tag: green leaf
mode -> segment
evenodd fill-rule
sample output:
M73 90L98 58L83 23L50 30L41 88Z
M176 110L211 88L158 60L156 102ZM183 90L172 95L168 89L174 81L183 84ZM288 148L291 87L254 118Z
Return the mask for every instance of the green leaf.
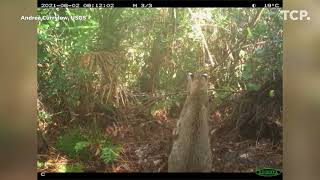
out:
M275 95L275 91L274 90L270 90L269 93L269 97L274 97Z
M248 28L247 26L247 31L248 35L247 33L248 38L252 38L253 37L252 33L249 26Z
M74 148L76 149L74 150L78 153L79 152L90 145L90 143L86 141L79 141L81 142L77 142Z
M247 89L249 90L258 91L260 89L260 85L252 83L248 82L250 83L247 83Z
M103 147L101 152L100 154L100 158L107 164L114 162L118 157L119 155L120 148L109 144L110 143L106 143L104 147Z
M83 172L83 165L79 163L74 163L76 164L60 164L58 167L58 172L64 173L69 172Z
M39 161L37 161L37 167L40 168L44 166L44 163Z

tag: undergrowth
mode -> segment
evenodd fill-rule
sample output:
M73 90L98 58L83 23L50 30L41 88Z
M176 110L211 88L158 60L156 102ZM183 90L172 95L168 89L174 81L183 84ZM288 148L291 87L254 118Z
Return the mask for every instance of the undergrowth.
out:
M106 164L111 164L115 162L119 156L121 150L121 146L113 144L110 138L106 137L99 131L94 131L96 132L91 131L83 132L77 129L71 129L62 134L58 139L57 144L58 149L63 152L71 158L76 160L80 160L86 162L95 158L96 157L102 161Z

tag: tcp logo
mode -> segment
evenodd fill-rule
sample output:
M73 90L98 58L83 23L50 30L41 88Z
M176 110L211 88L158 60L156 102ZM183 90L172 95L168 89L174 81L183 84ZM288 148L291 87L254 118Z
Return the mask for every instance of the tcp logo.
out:
M289 20L298 21L298 20L302 21L307 20L309 21L311 19L308 14L308 11L306 10L284 10L282 11L284 15L284 20Z

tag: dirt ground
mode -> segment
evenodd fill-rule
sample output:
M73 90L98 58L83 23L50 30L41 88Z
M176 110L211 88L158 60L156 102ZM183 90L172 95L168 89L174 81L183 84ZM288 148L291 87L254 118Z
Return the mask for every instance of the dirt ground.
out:
M136 119L133 121L125 121L112 124L105 128L105 135L110 136L113 142L121 145L122 150L117 161L110 165L106 165L101 161L94 159L86 164L84 171L91 172L167 172L167 161L170 151L172 143L172 131L175 126L177 119L173 118L168 118L164 115L159 114L158 116L148 119ZM257 141L253 139L246 139L241 137L235 133L226 132L225 127L228 125L216 117L209 120L211 139L211 146L213 154L213 172L254 172L257 167L269 167L282 169L282 141L275 145L269 139L261 139ZM46 162L46 166L41 169L38 168L38 171L53 172L57 172L57 165L65 163L76 162L76 160L72 160L58 151L54 147L50 146L49 151L46 155L39 155L39 159L43 162Z

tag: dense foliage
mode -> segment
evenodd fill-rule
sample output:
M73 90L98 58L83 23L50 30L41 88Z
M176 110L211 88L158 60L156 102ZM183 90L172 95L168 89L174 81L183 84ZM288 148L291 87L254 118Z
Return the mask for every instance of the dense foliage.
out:
M258 91L266 82L281 79L282 73L282 17L279 9L205 8L198 9L180 8L127 9L123 8L107 9L38 9L39 16L55 16L68 17L68 20L46 20L38 22L38 90L39 100L45 105L38 108L38 118L41 123L50 124L60 121L69 126L75 119L79 119L78 124L94 123L93 128L97 133L98 115L88 116L96 112L102 112L113 118L121 116L127 116L133 107L136 113L141 105L143 110L155 114L158 109L171 107L182 101L185 88L186 73L200 71L209 74L210 94L219 103L234 92L244 92ZM57 148L74 159L80 158L85 161L92 158L92 149L94 145L97 156L107 164L116 160L121 149L108 141L103 141L104 137L89 137L78 131L69 130L61 134L57 141ZM148 100L156 94L166 98L155 98L154 103ZM81 164L74 167L77 171L81 168ZM269 93L271 97L275 91L271 89Z

